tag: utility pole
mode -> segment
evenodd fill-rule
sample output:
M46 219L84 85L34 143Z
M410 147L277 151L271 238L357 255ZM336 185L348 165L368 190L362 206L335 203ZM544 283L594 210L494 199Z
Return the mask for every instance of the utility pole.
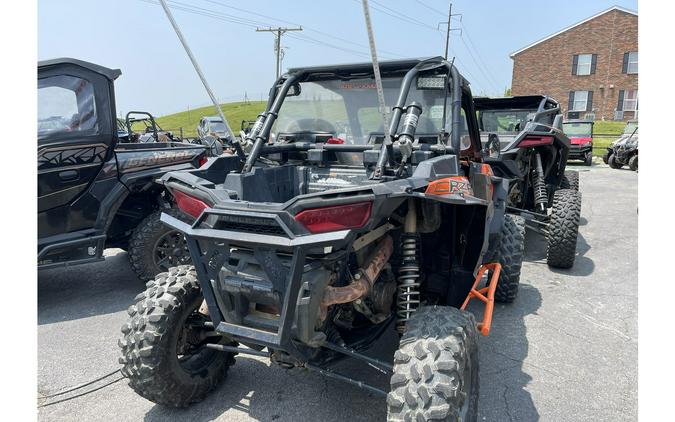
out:
M159 0L162 7L176 34L184 48L196 71L201 80L217 111L224 124L227 133L228 141L235 142L235 136L226 119L215 96L207 82L205 77L202 72L185 39L182 34L167 5L165 0Z
M271 32L275 34L275 43L276 65L276 78L278 79L280 75L281 65L280 57L281 55L281 36L287 32L294 31L303 31L302 27L296 28L279 27L275 28L270 27L266 29L256 28L256 32Z
M451 20L452 16L460 16L460 22L461 20L461 14L457 14L453 15L452 12L452 2L450 2L449 5L448 21L439 23L439 26L443 24L447 24L446 37L445 49L444 53L444 57L447 61L448 58L449 48L450 35L451 31L455 31L457 30L461 31L461 27L460 29L452 29L451 26Z

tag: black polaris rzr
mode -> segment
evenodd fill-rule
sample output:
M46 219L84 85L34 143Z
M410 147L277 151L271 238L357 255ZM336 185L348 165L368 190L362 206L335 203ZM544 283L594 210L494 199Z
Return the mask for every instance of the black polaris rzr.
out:
M148 280L171 266L189 263L190 259L182 235L162 224L158 219L163 211L186 220L191 219L175 208L175 200L163 186L153 182L167 171L196 168L208 161L203 147L190 144L168 142L130 143L131 124L126 124L128 131L120 130L120 121L116 119L114 81L122 72L75 59L63 58L38 62L38 137L37 141L38 249L37 261L39 270L102 260L104 248L121 248L127 250L132 267L141 280Z
M603 156L603 160L613 169L619 169L626 165L633 171L638 171L638 126L637 121L629 121L621 137L615 141L611 143L606 152Z
M483 141L489 157L485 160L492 165L496 174L510 180L507 211L525 217L529 227L547 237L547 264L553 267L568 268L574 265L582 196L579 192L579 176L577 171L565 171L570 145L570 141L561 129L562 116L559 104L547 96L519 96L502 98L478 98L474 100Z
M192 225L165 214L161 220L186 235L194 266L180 266L158 275L132 307L120 341L122 372L139 395L166 406L183 407L202 399L222 381L237 354L259 355L287 368L306 368L386 396L389 420L476 420L479 381L477 333L489 334L493 301L513 302L518 291L523 249L524 223L520 217L505 214L508 183L482 162L479 133L469 84L452 64L441 58L380 63L385 99L391 108L390 140L385 138L371 63L292 69L275 83L265 110L244 141L252 144L248 156L220 156L198 170L167 173L160 182L176 196L178 207L197 219ZM389 392L335 372L330 366L342 358L358 359L390 377ZM384 333L395 327L402 339L391 360L381 361L362 354ZM482 323L464 309L472 297L487 303ZM479 286L487 272L489 276L485 288Z

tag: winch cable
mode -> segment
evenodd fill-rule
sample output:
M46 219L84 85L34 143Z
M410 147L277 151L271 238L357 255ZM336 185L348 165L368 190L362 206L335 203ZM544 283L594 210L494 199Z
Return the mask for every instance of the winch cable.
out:
M384 140L384 145L390 145L391 143L388 111L386 107L380 70L377 55L374 36L369 11L368 0L362 0L364 14L367 32L368 34L370 51L377 91L379 107L383 118L385 139Z
M110 377L120 372L120 368L116 370L84 383L60 392L48 395L37 397L41 400L52 398L64 395L91 385L95 383ZM76 395L62 399L39 405L38 407L44 407L63 402L86 395L104 388L117 382L125 378L123 375L103 385Z

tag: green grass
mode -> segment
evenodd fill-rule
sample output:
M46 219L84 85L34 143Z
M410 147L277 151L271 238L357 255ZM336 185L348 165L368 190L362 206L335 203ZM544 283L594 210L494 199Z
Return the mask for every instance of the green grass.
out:
M617 139L622 134L626 124L625 122L605 121L596 121L593 128L594 139L593 142L593 156L602 156L605 152L610 143ZM608 136L597 136L599 135L610 135Z
M197 137L196 129L201 118L205 116L218 116L214 106L207 106L164 116L156 117L156 121L161 128L172 131L178 136L180 127L183 127L183 137ZM254 101L246 103L240 102L221 104L221 108L232 130L238 135L242 120L255 120L258 114L265 110L266 102Z

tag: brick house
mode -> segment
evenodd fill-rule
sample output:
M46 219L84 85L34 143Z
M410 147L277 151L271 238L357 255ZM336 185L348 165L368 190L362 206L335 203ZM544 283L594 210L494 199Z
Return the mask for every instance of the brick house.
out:
M513 61L512 95L546 94L560 102L565 118L593 118L597 120L628 120L637 118L638 110L638 19L637 12L615 6L513 52L510 56Z

